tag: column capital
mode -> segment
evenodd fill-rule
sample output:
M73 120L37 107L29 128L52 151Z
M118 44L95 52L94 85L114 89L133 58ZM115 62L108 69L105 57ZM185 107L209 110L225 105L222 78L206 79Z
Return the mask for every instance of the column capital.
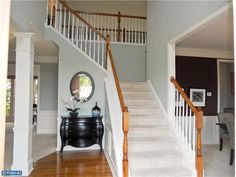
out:
M15 32L13 33L16 38L20 37L23 38L30 38L34 37L34 33L26 32Z

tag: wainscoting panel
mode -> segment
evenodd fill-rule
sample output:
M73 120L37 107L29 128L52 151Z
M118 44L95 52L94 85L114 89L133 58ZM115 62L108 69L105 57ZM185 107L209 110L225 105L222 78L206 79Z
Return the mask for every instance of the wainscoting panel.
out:
M204 116L203 121L202 139L202 143L205 144L219 144L219 127L215 124L219 121L218 120L217 116Z
M42 134L56 134L57 132L57 110L50 110L48 111L40 111L38 112L37 121L37 133Z

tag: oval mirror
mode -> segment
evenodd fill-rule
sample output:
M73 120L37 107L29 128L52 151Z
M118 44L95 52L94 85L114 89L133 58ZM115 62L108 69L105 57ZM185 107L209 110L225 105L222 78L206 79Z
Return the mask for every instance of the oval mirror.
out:
M95 87L93 79L90 74L86 73L88 72L81 71L81 72L76 73L71 80L70 85L70 89L71 95L75 97L75 100L82 102L85 102L89 100L92 96L94 92Z

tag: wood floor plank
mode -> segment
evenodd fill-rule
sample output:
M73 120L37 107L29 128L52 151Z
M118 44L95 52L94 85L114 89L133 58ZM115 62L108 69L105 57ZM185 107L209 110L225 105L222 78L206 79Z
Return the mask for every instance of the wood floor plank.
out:
M104 154L103 151L70 151L68 152L63 152L62 156L61 157L59 153L53 153L37 161L33 170L29 177L112 177L112 175L108 164Z

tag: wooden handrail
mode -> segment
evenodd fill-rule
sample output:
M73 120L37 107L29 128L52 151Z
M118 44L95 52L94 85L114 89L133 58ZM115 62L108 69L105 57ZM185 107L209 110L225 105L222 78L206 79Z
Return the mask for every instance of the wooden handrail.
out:
M85 24L95 32L103 39L106 40L106 38L103 34L98 31L89 23L84 19L77 13L75 12L77 11L75 11L63 1L61 0L59 0L60 3L67 8L70 12L71 13L73 14L82 21L83 21L84 25Z
M121 105L122 112L124 112L128 111L127 106L125 104L124 99L122 94L120 85L118 77L115 66L112 54L112 51L110 46L110 42L109 35L107 35L106 44L107 42L107 51L109 56L112 69L114 77L117 90L120 102L120 107Z
M197 177L203 177L203 165L202 148L201 135L201 131L203 127L203 112L200 107L195 107L189 98L178 83L173 76L170 79L170 80L174 85L175 87L183 98L190 108L195 115L196 119L195 120L195 127L197 131L196 148L196 157L195 162L196 160L196 165Z
M118 14L108 13L93 12L89 11L80 11L76 10L75 12L77 13L86 14L94 15L109 16L113 16L118 17L118 16L126 18L132 18L143 19L147 19L147 17L139 16L130 15L126 15L120 14L120 16L118 12Z
M107 35L106 41L107 51L107 55L109 55L109 57L113 74L115 82L118 95L122 112L122 129L124 134L123 147L123 161L122 159L123 165L123 177L128 177L128 139L129 121L129 115L128 108L125 104L124 99L122 94L120 85L118 77L114 63L113 57L112 55L112 51L110 46L110 42L109 35Z

